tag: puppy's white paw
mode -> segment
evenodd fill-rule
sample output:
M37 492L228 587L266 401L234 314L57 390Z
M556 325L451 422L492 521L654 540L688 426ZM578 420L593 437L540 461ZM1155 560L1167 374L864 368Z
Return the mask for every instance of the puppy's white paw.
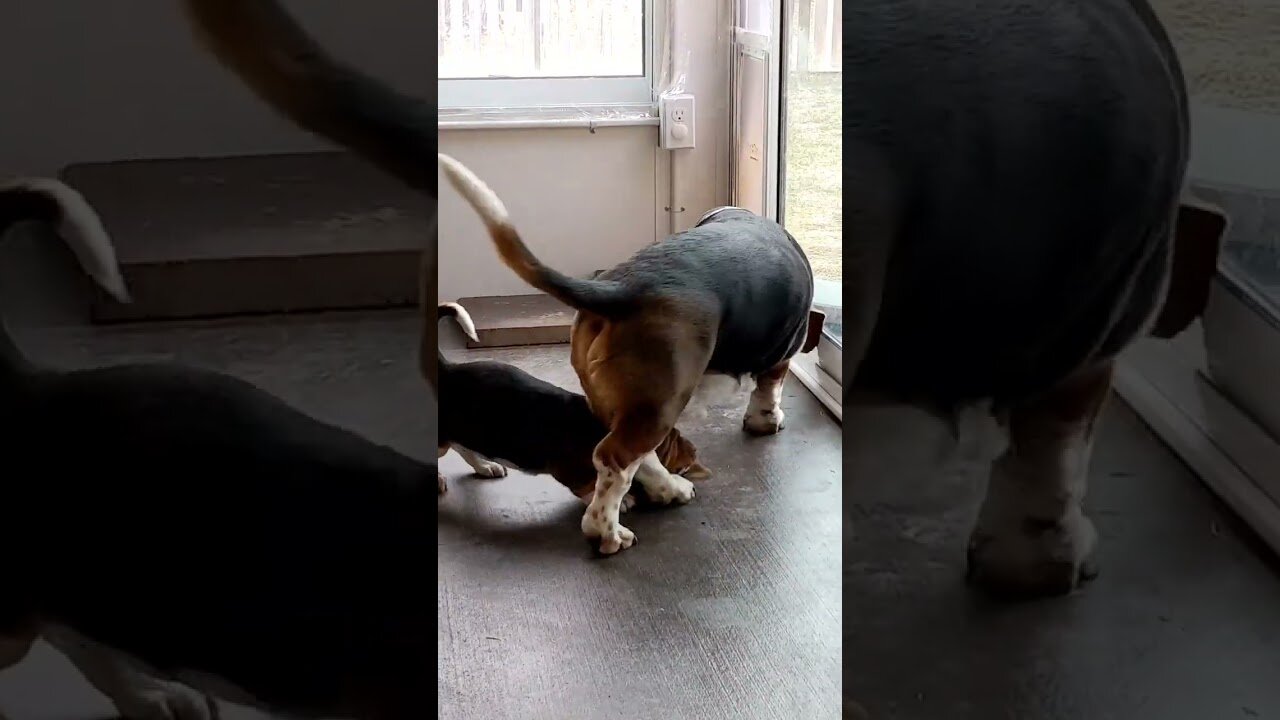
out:
M219 720L220 713L215 702L207 696L184 685L173 683L163 683L131 693L128 697L114 697L115 704L122 717L128 720Z
M1097 533L1091 521L1076 507L1060 520L1042 520L1029 517L1007 517L995 521L985 518L972 533L967 556L968 580L997 595L1021 597L1037 597L1067 594L1098 574L1093 558L1097 540Z
M645 484L645 491L654 502L661 505L680 504L688 504L696 495L693 483L684 477L668 474L665 481Z
M743 425L745 430L753 434L760 435L776 434L783 429L785 421L785 414L780 407L776 406L755 407L749 406L743 418Z
M605 513L596 508L589 507L583 518L581 527L584 534L589 540L598 541L598 551L603 555L612 555L629 548L636 542L636 537L633 532L615 520L605 517Z
M481 460L476 463L473 469L477 477L494 479L506 477L508 472L506 467L498 463L487 460Z

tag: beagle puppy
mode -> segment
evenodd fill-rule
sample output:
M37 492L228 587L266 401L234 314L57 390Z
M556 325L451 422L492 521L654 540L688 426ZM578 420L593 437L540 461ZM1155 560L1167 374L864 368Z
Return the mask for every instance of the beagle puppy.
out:
M26 358L6 332L0 332L0 417L6 442L0 505L9 510L0 530L6 586L0 601L0 669L18 663L39 636L53 644L129 718L214 718L213 695L292 714L373 716L393 698L416 695L396 686L398 674L433 667L430 600L415 570L435 550L426 484L435 468L346 430L311 418L254 385L221 373L166 363L130 364L64 371L41 367ZM109 237L83 197L58 181L39 179L0 186L0 232L11 222L42 219L59 228L88 273L121 302L128 299Z
M25 358L7 334L0 334L0 428L5 436L0 504L7 512L0 529L5 587L0 596L0 668L19 662L38 636L52 642L128 719L207 720L217 717L216 697L257 707L282 717L402 720L431 717L436 705L428 688L437 663L434 593L422 575L438 543L427 483L436 467L304 414L259 388L228 375L169 364L133 364L64 372L37 366ZM187 12L218 57L280 109L330 140L348 145L435 200L435 103L403 97L333 60L271 0L187 0ZM123 286L109 240L75 192L47 181L0 190L0 220L39 218L59 223L88 274L123 300ZM434 283L435 235L422 260Z
M441 352L438 358L440 384L438 458L453 448L481 478L505 477L508 467L530 473L549 474L588 504L593 496L596 478L591 452L608 430L591 412L585 397L541 380L512 365L493 361L449 362ZM709 478L711 473L696 460L696 447L673 428L656 450L663 472L643 472L637 476L648 500L654 504L669 505L685 492L693 493L689 480ZM453 317L468 337L477 340L471 317L460 304L441 303L437 310L437 319ZM631 492L624 498L622 510L629 510L638 500ZM445 484L441 475L441 493Z
M610 430L594 449L593 460L597 473L596 490L582 521L582 530L606 556L632 546L635 534L619 522L620 507L638 471L662 469L655 451L670 431L707 374L754 378L755 384L743 421L745 429L756 434L773 434L783 429L782 386L790 360L815 335L809 320L815 287L809 262L796 240L777 223L736 207L721 207L706 214L695 227L642 250L625 262L590 279L573 278L546 266L527 248L499 197L466 166L442 153L439 162L448 180L479 214L504 263L525 281L577 310L571 332L571 362L593 412ZM675 499L685 503L694 496L691 491Z

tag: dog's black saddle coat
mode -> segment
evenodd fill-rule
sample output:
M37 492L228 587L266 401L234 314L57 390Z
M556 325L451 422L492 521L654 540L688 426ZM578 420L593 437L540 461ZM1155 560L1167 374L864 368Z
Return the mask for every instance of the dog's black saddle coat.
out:
M727 207L711 211L694 227L659 244L644 248L625 264L603 274L601 278L657 288L661 294L701 309L711 310L718 316L715 349L706 371L737 376L762 372L797 354L805 339L814 290L811 266L797 241L779 224L741 208Z
M490 361L441 364L441 440L457 444L491 459L504 461L528 472L550 473L556 460L562 458L589 458L597 444L607 433L607 428L591 411L585 397L541 380L513 366Z

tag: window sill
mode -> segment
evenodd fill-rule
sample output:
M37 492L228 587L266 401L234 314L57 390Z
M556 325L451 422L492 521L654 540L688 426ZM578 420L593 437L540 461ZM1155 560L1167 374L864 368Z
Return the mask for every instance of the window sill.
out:
M816 352L796 355L791 361L790 371L805 388L812 392L828 411L836 418L837 422L842 422L841 383L819 366Z
M624 127L657 126L659 122L654 104L648 103L630 104L496 108L443 108L438 111L438 131L514 129L571 128L585 128L592 132L601 127Z
M1280 444L1202 375L1205 365L1203 334L1199 323L1171 341L1148 339L1139 342L1120 357L1114 385L1117 393L1164 440L1216 495L1229 505L1275 551L1280 553L1280 479L1273 470L1280 466Z

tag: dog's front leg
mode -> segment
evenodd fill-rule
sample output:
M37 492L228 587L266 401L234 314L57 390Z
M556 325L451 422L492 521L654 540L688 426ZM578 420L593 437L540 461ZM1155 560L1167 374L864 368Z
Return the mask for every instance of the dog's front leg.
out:
M1098 534L1081 506L1086 489L1096 420L1110 389L1113 363L1107 362L1078 373L1041 396L1012 408L1008 413L1009 448L993 464L988 489L971 542L968 556L970 579L1002 594L1047 595L1067 593L1095 574L1092 558Z
M642 457L634 479L642 485L648 498L658 505L687 504L694 498L695 492L693 483L686 478L670 473L664 466L655 452L651 451Z
M124 719L131 720L215 720L220 717L217 705L211 698L183 684L156 678L131 658L65 627L51 625L43 634L46 640L67 656L91 684L110 699Z
M471 468L478 477L487 478L501 478L507 475L506 467L483 457L472 451L454 443L453 447Z

